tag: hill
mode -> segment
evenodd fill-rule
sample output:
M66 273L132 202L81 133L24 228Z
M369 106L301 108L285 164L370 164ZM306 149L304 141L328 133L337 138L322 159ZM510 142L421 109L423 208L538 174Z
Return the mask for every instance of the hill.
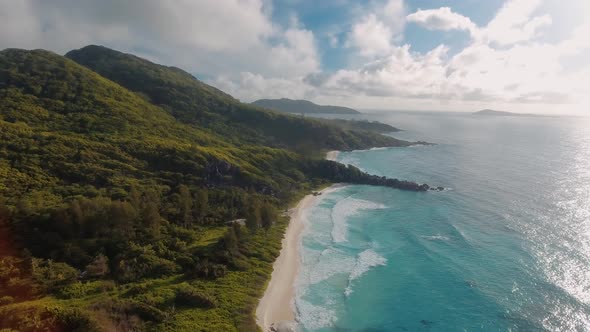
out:
M327 123L262 109L253 105L244 104L205 84L180 69L158 65L143 59L99 46L89 46L67 53L67 57L142 96L147 100L163 108L181 122L212 130L213 132L227 134L227 139L236 144L251 143L306 152L314 149L339 150L364 149L374 146L407 146L407 142L361 130L351 130Z
M141 58L92 45L63 57L48 51L8 49L0 52L0 329L67 331L135 330L148 331L254 331L253 309L271 272L287 222L278 212L310 190L333 181L383 185L420 192L429 188L415 183L371 176L355 168L313 158L326 149L366 148L372 146L402 146L412 144L364 130L358 130L319 121L282 114L240 103L232 97L201 82L179 69L157 65ZM230 221L245 218L246 228Z
M507 112L505 111L498 111L489 109L485 109L477 112L474 112L473 115L484 116L508 116L529 117L538 117L543 115L532 114L522 113Z
M294 100L283 98L281 99L261 99L254 102L252 104L260 107L277 111L300 114L362 114L354 109L339 106L319 105L306 100Z
M398 132L402 131L402 130L393 126L383 123L377 121L355 120L333 119L320 119L320 121L323 121L329 124L340 126L340 127L355 130L359 130L368 131L376 133L382 133L382 134Z

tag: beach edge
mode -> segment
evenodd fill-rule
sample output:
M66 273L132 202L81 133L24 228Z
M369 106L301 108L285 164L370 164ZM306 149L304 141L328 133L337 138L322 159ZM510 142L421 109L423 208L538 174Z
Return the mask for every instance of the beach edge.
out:
M322 195L333 191L343 186L342 184L334 184L316 193L307 195L290 211L290 220L281 243L282 247L279 255L273 264L273 272L264 293L257 306L255 314L257 324L264 332L272 331L271 326L280 330L293 330L295 326L295 283L300 265L300 243L302 234L305 228L307 213L322 197ZM329 160L336 160L339 151L330 151L325 158Z

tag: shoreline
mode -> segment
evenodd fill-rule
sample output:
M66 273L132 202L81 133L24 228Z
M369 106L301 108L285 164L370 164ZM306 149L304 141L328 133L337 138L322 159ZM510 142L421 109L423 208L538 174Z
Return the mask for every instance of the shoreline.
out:
M341 151L333 150L335 151L331 151L327 152L326 157L325 159L328 160L332 161L336 161L338 156L340 152Z
M271 331L294 331L296 327L294 302L295 298L295 282L299 270L300 260L300 254L299 250L302 234L306 224L307 212L323 196L310 194L304 197L290 213L290 220L282 242L282 248L279 255L273 265L273 271L265 292L256 309L256 322L263 332ZM341 184L335 184L320 191L321 195L326 194L342 186Z

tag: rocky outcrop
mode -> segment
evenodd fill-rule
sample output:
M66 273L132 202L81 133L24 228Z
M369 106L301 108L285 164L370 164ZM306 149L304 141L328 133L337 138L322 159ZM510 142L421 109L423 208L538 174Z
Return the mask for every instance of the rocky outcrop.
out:
M326 160L311 162L308 166L308 173L334 182L367 185L383 186L403 190L421 192L432 190L441 191L445 189L441 187L432 187L427 184L420 184L415 182L371 175L362 171L356 167L349 165L345 165L337 162Z

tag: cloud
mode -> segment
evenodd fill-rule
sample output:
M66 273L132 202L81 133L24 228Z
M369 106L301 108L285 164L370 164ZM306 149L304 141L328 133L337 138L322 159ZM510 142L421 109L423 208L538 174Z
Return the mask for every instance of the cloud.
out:
M271 0L225 0L221 1L193 0L101 0L0 0L0 47L45 48L62 53L91 43L100 44L140 55L161 63L175 65L205 76L209 82L245 101L266 97L308 98L333 104L349 104L354 107L403 108L441 108L470 109L504 104L535 107L590 103L590 89L587 84L590 74L590 38L590 18L578 27L571 27L571 34L560 32L561 40L543 38L553 26L553 17L543 11L542 0L507 0L488 24L477 26L469 17L459 14L449 7L421 10L408 14L403 0L372 0L365 8L346 1L339 6L350 8L350 20L327 30L313 31L305 27L294 14L283 24L273 21L273 6L280 4ZM407 22L432 30L469 32L471 39L465 48L451 51L445 44L425 52L415 52L403 35ZM335 51L345 52L346 65L329 72L323 71L319 55L325 55L316 38L316 33ZM563 5L566 11L572 3L564 1Z
M541 5L542 0L509 0L503 6L492 20L483 31L483 36L488 42L492 42L501 45L507 45L530 40L537 36L541 28L551 25L552 19L550 15L533 16L534 11Z
M587 37L590 32L590 20L573 30L572 34L564 40L555 42L542 41L543 29L551 24L553 18L546 14L537 15L541 2L537 0L508 0L488 25L479 27L467 17L456 13L447 7L417 11L407 16L407 21L432 30L459 30L468 31L472 38L470 44L452 56L448 56L448 47L441 45L426 53L413 52L410 45L397 46L393 43L386 47L372 48L380 51L367 63L359 67L340 70L328 76L322 75L320 80L313 81L319 91L340 101L348 99L358 101L363 95L366 102L380 100L383 106L395 100L402 105L416 104L421 100L455 105L490 104L531 105L542 107L549 105L581 105L589 99L590 89L583 82L582 76L587 82L590 63L586 60L579 60L573 68L570 58L581 59L590 53L590 43Z
M315 48L313 32L297 26L284 27L274 23L271 19L267 0L236 0L218 1L196 0L170 0L166 1L150 0L103 0L99 1L87 0L0 0L0 47L45 48L61 53L93 43L141 54L164 63L172 64L209 76L224 75L234 72L249 71L271 76L301 75L317 69L319 65Z
M444 75L443 59L448 49L442 45L424 55L412 54L409 45L395 47L389 56L367 64L358 70L340 70L322 82L323 92L329 94L337 96L347 96L353 91L370 96L387 96L414 97L428 95L441 95L440 82Z
M312 99L315 95L312 88L301 78L292 78L288 79L271 77L265 77L259 74L255 74L250 72L242 72L238 77L232 76L221 76L216 78L212 83L221 89L239 98L243 101L248 102L259 99L272 98Z
M356 48L362 56L369 57L379 56L389 53L393 48L393 42L400 39L405 25L405 8L403 0L389 0L381 6L374 8L372 12L364 15L354 23L347 39L346 46Z
M438 9L420 10L407 16L408 22L413 22L431 30L441 30L445 31L454 30L464 30L476 35L478 28L469 18L454 12L448 7L442 7Z
M368 56L382 55L388 53L392 47L391 43L394 35L394 32L373 14L363 17L363 20L354 25L349 37L348 45L358 48L361 55Z
M504 46L514 44L520 42L526 42L531 40L538 36L541 29L552 24L552 19L550 15L532 16L532 15L542 2L541 0L509 0L502 7L491 21L484 27L479 27L467 17L454 12L448 7L442 7L437 9L419 10L407 16L407 21L417 24L430 30L440 30L444 31L457 30L463 30L469 32L474 39L487 43L493 43L500 46Z

